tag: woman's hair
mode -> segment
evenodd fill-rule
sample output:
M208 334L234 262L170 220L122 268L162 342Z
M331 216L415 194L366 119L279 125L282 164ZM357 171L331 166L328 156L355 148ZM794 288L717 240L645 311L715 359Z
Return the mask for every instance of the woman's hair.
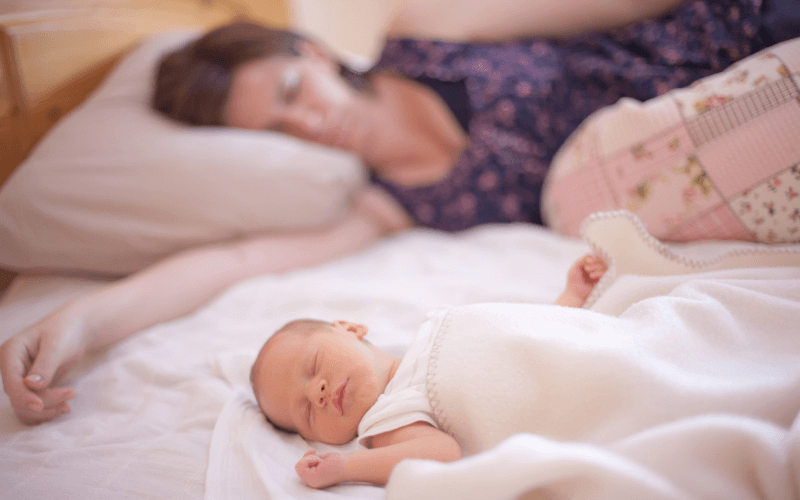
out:
M297 33L268 27L250 22L240 21L214 29L198 39L167 55L161 61L157 70L152 106L158 111L173 119L194 125L225 126L224 110L232 82L234 72L243 65L251 61L277 55L299 56L301 43L305 41L316 43ZM368 73L359 73L336 61L339 65L341 75L350 85L359 90L371 89Z

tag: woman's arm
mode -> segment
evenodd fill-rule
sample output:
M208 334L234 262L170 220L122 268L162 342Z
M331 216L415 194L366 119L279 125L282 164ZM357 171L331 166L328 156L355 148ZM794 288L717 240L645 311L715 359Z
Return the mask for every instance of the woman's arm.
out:
M70 410L66 401L75 395L71 389L51 386L58 372L90 350L110 344L152 325L182 316L196 309L234 283L259 274L283 272L317 264L352 253L365 247L387 234L410 226L407 216L384 193L368 188L354 201L354 207L343 220L321 230L257 236L226 244L217 244L186 251L164 260L140 272L72 300L39 322L9 339L0 346L0 369L4 388L18 417L25 423L36 423L50 419Z
M538 37L561 38L589 31L605 31L661 15L681 4L683 0L497 0L404 0L399 8L398 13L387 34L391 38L401 37L466 41L494 41L537 36Z
M407 426L376 436L372 438L372 448L348 454L330 453L318 456L312 448L296 465L296 471L305 484L314 488L322 488L343 482L365 482L385 486L394 467L402 460L411 458L426 459L447 462L460 459L460 446L451 436L423 422L417 422Z

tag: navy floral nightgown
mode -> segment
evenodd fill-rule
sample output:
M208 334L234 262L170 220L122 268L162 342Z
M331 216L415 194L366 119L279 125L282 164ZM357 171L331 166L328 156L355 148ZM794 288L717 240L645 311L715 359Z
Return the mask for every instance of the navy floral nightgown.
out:
M435 184L418 187L404 187L376 177L372 180L393 196L420 225L450 231L463 230L483 223L526 222L541 224L540 193L550 163L558 148L589 114L626 96L643 101L720 71L769 44L762 35L762 0L710 0L687 2L667 15L607 34L587 34L565 40L530 39L494 44L470 44L402 39L388 41L375 69L392 70L425 83L432 81L451 82L465 90L466 108L457 113L451 98L445 100L462 123L466 123L469 145L446 177Z

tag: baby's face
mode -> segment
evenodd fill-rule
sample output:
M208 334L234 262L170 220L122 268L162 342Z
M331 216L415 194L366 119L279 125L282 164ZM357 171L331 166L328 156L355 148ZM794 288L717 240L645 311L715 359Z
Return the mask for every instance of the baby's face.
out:
M366 326L345 322L334 322L331 326L318 329L309 334L282 333L261 354L262 369L255 372L254 384L261 408L270 420L282 428L296 431L309 440L334 444L343 444L353 439L356 435L359 422L384 389L380 381L373 348L361 340L366 332Z

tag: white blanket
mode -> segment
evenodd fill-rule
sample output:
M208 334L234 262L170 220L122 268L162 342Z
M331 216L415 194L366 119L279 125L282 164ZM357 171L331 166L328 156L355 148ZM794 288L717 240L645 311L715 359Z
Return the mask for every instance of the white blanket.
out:
M617 318L590 311L537 305L487 304L448 309L437 334L436 358L429 369L429 391L440 422L460 442L465 453L487 452L457 464L438 466L419 462L403 464L392 477L389 498L490 498L512 498L534 488L575 498L796 498L790 452L800 453L800 443L792 449L789 442L800 437L789 432L800 406L800 267L702 273L685 279L667 295L640 301ZM497 470L504 470L502 482L498 481ZM772 303L765 315L764 303Z
M428 391L439 425L459 441L466 456L490 449L515 433L530 432L549 439L607 445L648 429L698 415L718 413L740 415L766 420L788 428L800 409L800 335L787 335L781 324L787 317L800 319L800 303L794 303L773 312L786 313L775 318L752 306L767 297L789 297L797 288L800 268L779 268L749 272L727 271L694 276L663 298L644 300L617 317L589 311L528 304L484 304L451 308L427 324L441 325L434 334L434 347L428 372Z

